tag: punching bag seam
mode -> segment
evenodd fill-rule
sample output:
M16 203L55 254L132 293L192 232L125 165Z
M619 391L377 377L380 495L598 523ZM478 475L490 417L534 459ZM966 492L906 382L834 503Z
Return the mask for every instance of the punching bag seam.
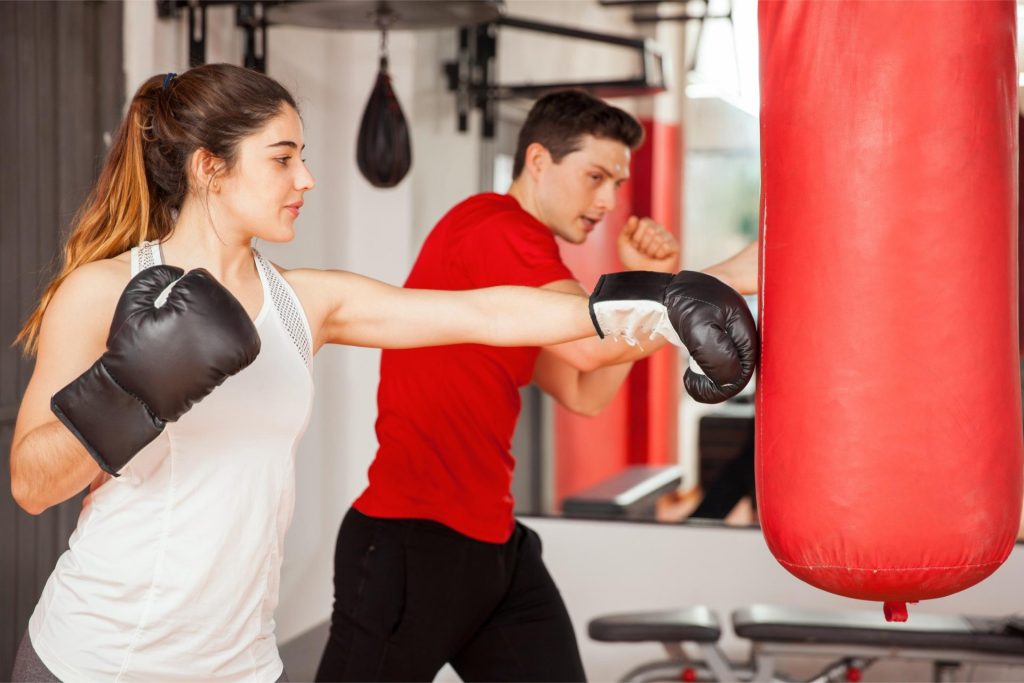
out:
M1002 564L1003 561L943 566L931 566L896 568L867 568L825 564L815 565L799 564L780 559L780 563L790 567L801 569L835 569L860 572L916 572L928 570L944 570L998 566Z

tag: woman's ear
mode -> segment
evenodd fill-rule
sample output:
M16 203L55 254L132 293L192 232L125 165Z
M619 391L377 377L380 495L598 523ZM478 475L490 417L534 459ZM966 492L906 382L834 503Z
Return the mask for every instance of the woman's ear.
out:
M223 160L204 148L200 148L193 153L190 165L191 174L195 181L195 189L205 188L213 192L219 192L220 186L217 180L224 170L225 165Z

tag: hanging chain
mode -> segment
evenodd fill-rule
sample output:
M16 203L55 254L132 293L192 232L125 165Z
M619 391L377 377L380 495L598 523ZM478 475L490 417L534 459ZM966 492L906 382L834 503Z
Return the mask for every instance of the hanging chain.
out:
M380 42L379 46L380 60L380 69L387 72L388 66L388 49L387 45L388 29L398 19L398 15L391 10L385 7L384 9L379 9L374 12L375 23L380 31Z

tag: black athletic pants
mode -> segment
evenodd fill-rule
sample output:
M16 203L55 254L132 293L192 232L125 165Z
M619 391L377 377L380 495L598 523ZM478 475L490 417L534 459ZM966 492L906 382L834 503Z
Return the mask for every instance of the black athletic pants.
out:
M574 631L561 597L541 559L541 541L535 532L518 523L510 540L503 544L484 543L465 536L441 524L428 520L371 518L351 508L340 527L335 556L335 597L330 636L317 673L317 681L432 681L444 663L450 663L464 681L585 681Z

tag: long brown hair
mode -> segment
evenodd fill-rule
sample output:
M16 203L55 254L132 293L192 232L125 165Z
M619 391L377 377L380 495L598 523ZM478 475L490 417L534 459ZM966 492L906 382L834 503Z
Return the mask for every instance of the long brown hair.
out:
M259 130L286 105L297 109L294 99L284 87L264 74L228 64L208 64L191 69L179 75L163 74L150 77L136 92L114 138L96 184L76 216L65 246L61 269L45 289L41 299L15 340L28 353L36 352L43 315L55 292L72 271L84 264L118 255L145 240L163 240L172 232L175 216L190 189L188 166L192 153L203 148L224 161L223 171L230 170L236 162L238 142Z

